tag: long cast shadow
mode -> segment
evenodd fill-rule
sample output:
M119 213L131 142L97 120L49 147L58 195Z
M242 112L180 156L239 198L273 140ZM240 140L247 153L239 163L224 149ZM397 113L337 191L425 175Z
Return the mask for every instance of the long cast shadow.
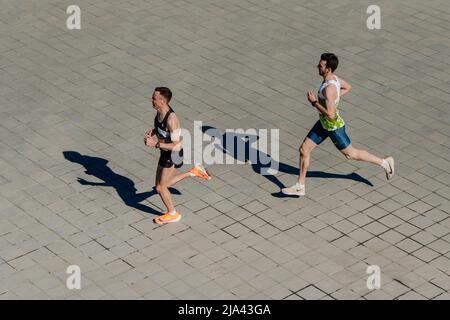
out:
M132 180L115 172L107 166L108 160L102 158L84 155L81 154L75 151L63 151L64 158L70 161L84 166L86 174L94 176L104 182L91 182L81 178L77 179L79 183L83 185L107 187L113 187L119 196L127 206L137 209L150 214L160 215L160 212L152 208L139 203L158 193L154 189L151 191L140 193L136 193L137 191L135 184ZM179 191L173 188L168 188L172 193L180 195Z
M260 138L256 135L244 134L233 132L227 132L222 134L219 129L209 126L203 126L201 127L203 133L208 135L220 141L214 145L217 149L239 161L246 162L248 161L252 153L257 155L256 160L251 163L252 168L255 173L262 174L262 170L267 171L268 167L277 168L279 172L296 175L299 175L299 168L274 160L269 154L253 148L251 145ZM348 179L364 183L370 186L374 186L371 182L358 174L354 172L350 174L344 174L328 173L320 171L307 171L307 177L312 178L323 178L330 179L334 178L341 179ZM264 174L263 176L281 189L285 187L283 183L274 175ZM273 196L280 197L290 197L280 193L272 193ZM231 146L234 148L227 148L227 146ZM241 147L239 147L239 143L241 143Z

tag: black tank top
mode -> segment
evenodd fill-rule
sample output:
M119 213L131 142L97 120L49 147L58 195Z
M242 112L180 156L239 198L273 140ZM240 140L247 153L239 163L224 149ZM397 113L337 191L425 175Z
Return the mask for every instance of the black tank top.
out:
M158 113L155 117L154 122L154 126L157 138L160 139L164 140L164 143L170 143L172 142L171 138L170 133L167 128L167 123L169 115L175 111L169 106L169 109L160 123L158 120Z

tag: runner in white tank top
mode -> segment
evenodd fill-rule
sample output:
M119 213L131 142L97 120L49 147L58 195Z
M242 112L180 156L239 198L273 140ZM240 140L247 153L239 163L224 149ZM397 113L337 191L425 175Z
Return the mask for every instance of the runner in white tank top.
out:
M300 147L300 172L297 183L291 187L281 189L282 193L289 195L305 195L305 182L307 170L310 162L310 155L313 149L329 137L341 153L349 160L356 160L370 162L382 166L385 171L387 180L390 180L394 174L394 159L390 157L382 159L371 154L364 150L357 149L352 146L349 138L345 130L345 123L339 113L338 108L340 101L340 97L350 91L351 87L348 83L333 74L338 65L338 59L333 53L323 53L318 66L319 75L323 77L323 81L318 92L318 100L312 91L308 91L308 100L319 113L319 119L310 131Z

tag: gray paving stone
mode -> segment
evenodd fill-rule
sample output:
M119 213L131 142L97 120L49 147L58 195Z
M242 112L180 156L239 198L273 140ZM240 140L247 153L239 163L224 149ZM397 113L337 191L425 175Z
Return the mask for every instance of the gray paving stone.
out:
M376 221L374 221L369 224L365 226L364 225L364 230L368 231L374 235L377 236L384 232L388 230L388 228L382 224Z
M395 15L384 17L383 33L366 30L363 19L352 17L345 4L326 5L288 0L276 4L244 1L226 6L203 0L183 6L190 14L174 20L168 29L163 23L168 13L183 13L171 3L134 3L134 10L124 19L121 1L110 4L106 13L103 3L81 4L83 29L75 31L61 29L65 15L50 15L56 5L51 1L42 2L38 11L22 8L26 21L14 20L15 1L6 1L0 14L3 35L0 84L0 280L0 299L118 299L200 299L209 298L238 299L258 298L277 299L446 299L450 283L448 276L450 213L448 104L450 100L448 68L448 24L444 23L447 5L440 1L380 1L382 12L387 5ZM100 182L83 166L63 158L66 150L106 160L109 168L132 182L137 193L151 191L158 154L143 148L141 135L150 126L154 113L148 101L151 88L167 83L174 91L173 105L183 126L192 131L195 119L217 128L280 128L280 163L298 166L298 146L317 115L305 105L304 91L321 80L306 71L329 44L341 59L339 73L353 85L353 91L342 100L342 111L353 143L378 155L391 154L396 158L397 176L387 182L381 168L343 158L328 141L312 152L311 169L325 176L307 178L307 196L296 199L276 197L281 185L293 183L295 174L282 165L278 175L266 178L249 165L211 165L212 181L189 179L178 184L174 202L183 215L181 223L162 227L154 226L149 208L159 212L165 207L156 194L140 202L141 207L127 204L114 187L81 185L76 178ZM357 268L376 259L382 264L387 280L383 290L368 292L361 284ZM68 291L63 284L67 263L81 263L86 286L80 294ZM310 25L319 12L334 19L334 33L313 44L308 34L326 30L327 25ZM370 181L370 185L357 180L353 172ZM153 19L144 19L150 9ZM366 8L355 6L363 15Z

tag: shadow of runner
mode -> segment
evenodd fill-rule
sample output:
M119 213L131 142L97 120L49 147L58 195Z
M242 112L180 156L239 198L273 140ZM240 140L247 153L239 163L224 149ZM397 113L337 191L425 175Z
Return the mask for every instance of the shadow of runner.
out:
M271 167L271 161L275 161L271 156L259 150L254 149L250 146L253 142L259 139L259 137L254 135L236 133L234 132L227 132L222 134L219 129L209 126L202 126L203 133L219 140L221 143L214 146L225 154L228 154L238 161L247 162L251 153L257 154L257 159L256 163L251 163L252 168L255 173L261 174L262 169L266 169ZM374 186L371 182L358 174L354 172L350 174L342 174L328 173L320 171L307 171L307 178L343 179L347 179L361 182L370 186ZM273 168L278 168L279 172L296 175L299 175L299 168L283 163L274 162L272 165ZM274 175L267 175L262 175L281 189L285 187L281 181ZM288 196L279 192L277 193L272 193L273 196L280 197L298 197L296 196ZM238 143L242 143L243 140L245 147L239 150ZM226 149L227 144L233 146L233 149ZM265 164L261 163L261 159L264 159ZM230 143L230 141L234 141L234 143ZM266 160L270 158L270 162Z
M83 185L107 187L113 187L119 196L126 205L144 212L156 215L161 215L161 212L140 203L140 202L158 193L154 190L137 194L137 190L133 181L126 177L116 173L110 168L107 166L108 160L102 158L83 155L74 151L64 151L63 154L66 159L70 161L84 166L86 174L94 176L104 182L91 182L81 178L77 179L79 183ZM179 191L173 188L169 188L170 191L175 194L181 194Z

